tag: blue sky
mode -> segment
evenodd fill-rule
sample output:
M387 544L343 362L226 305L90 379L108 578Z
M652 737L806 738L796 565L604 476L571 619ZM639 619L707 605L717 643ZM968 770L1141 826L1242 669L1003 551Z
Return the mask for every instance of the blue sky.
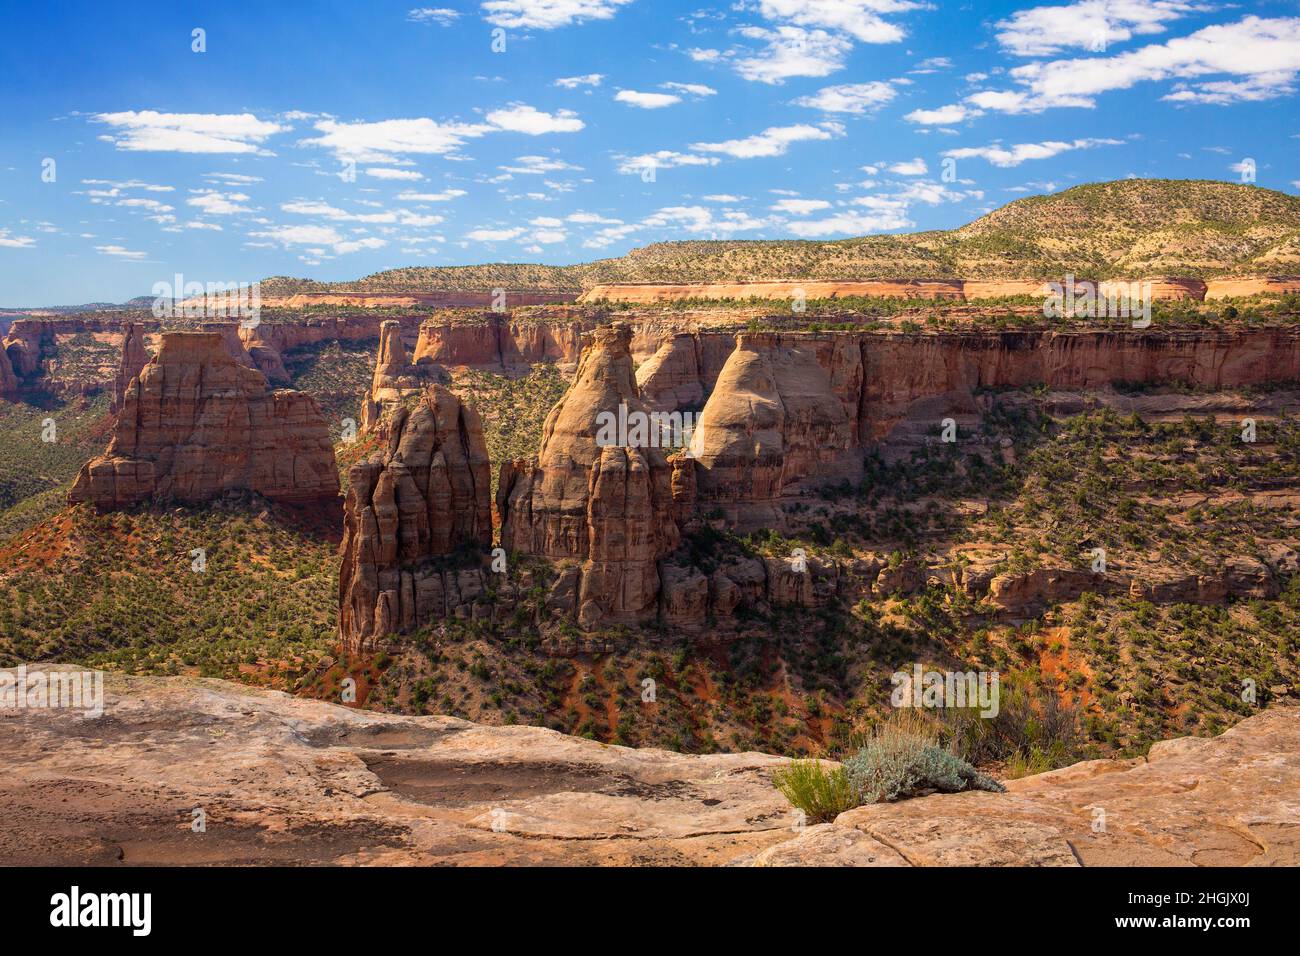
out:
M1024 194L1131 176L1241 180L1252 161L1257 184L1293 193L1300 189L1296 89L1300 66L1300 13L1295 2L1235 4L1153 0L959 4L905 0L745 0L713 6L657 0L434 0L433 8L396 3L49 3L8 5L0 20L0 306L128 299L181 272L188 281L251 281L278 273L340 281L399 266L529 261L562 264L618 255L652 241L706 238L826 238L957 226Z

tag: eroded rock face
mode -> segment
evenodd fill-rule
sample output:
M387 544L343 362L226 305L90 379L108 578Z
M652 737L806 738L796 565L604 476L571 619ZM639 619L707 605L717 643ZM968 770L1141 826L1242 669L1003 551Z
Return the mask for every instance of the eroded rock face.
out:
M929 335L890 334L862 336L864 375L859 432L862 443L886 438L901 420L921 418L936 422L945 415L976 412L974 391L981 388L1015 388L1036 385L1073 392L1103 389L1120 382L1160 384L1183 383L1214 390L1300 379L1300 334L1290 330L1267 329L1236 332L1220 331L1169 332L1137 331L1022 332L1018 333L976 332Z
M42 353L45 343L52 341L57 320L25 319L16 319L10 325L2 343L14 375L28 377L36 374L40 370Z
M17 391L19 384L6 350L0 349L0 396L11 395Z
M114 383L114 394L110 409L114 413L120 409L127 388L149 362L150 357L145 347L143 326L133 322L128 324L124 334L122 354L118 375Z
M862 386L861 352L854 337L828 335L784 335L776 333L743 333L717 380L696 427L691 449L696 465L697 499L701 507L717 507L741 530L784 526L779 501L807 481L826 483L859 477L863 466L857 440L858 405Z
M313 397L288 390L271 391L262 373L235 363L221 333L163 333L159 352L125 388L106 454L84 465L68 497L71 502L88 501L103 509L124 506L153 497L192 502L208 501L233 490L248 490L276 500L297 501L337 496L340 487L327 425Z
M578 619L588 625L601 619L638 620L656 610L659 582L656 562L680 543L677 517L692 486L681 474L674 483L674 466L661 448L602 445L598 440L603 412L618 418L622 405L626 416L648 414L636 388L629 349L630 330L621 325L597 329L582 356L574 384L547 417L538 456L503 464L497 494L503 548L524 553L584 562L578 596Z
M438 568L435 560L462 549L472 551L492 545L490 466L479 416L448 390L435 384L428 386L413 409L394 408L380 433L388 445L382 454L350 468L340 575L340 635L347 649L366 650L390 634L404 632L448 615L483 591L483 571L478 567Z
M401 323L395 320L385 320L380 327L380 341L370 390L361 403L361 428L369 431L379 423L385 412L400 406L405 399L420 394L424 387L434 381L437 375L435 367L430 365L419 367L411 365L408 360Z

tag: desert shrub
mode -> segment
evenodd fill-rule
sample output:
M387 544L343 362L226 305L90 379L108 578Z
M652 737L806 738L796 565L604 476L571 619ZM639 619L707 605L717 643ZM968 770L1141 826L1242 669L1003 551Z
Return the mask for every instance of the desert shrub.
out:
M793 806L804 812L809 822L830 822L841 813L859 805L856 791L851 785L843 767L826 768L819 760L794 760L773 772L773 783Z
M1064 702L1054 688L1036 687L1027 680L1012 676L1001 681L998 713L990 717L983 717L977 708L955 708L944 711L942 735L954 751L975 763L1006 762L1008 776L1018 776L1062 767L1078 759L1083 742L1077 708Z
M996 781L978 771L970 764L939 744L934 731L917 720L903 717L878 726L869 742L843 764L849 782L862 804L894 801L915 796L931 789L949 793L973 789L1001 792L1005 789Z

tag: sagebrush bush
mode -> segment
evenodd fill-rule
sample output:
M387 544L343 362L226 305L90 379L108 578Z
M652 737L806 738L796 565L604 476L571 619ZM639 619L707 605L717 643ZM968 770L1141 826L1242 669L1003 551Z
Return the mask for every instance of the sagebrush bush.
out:
M976 770L973 766L937 744L930 736L896 724L885 724L859 752L844 763L844 771L861 804L889 802L916 796L928 790L950 793L971 789L1004 792L1005 788L996 781Z

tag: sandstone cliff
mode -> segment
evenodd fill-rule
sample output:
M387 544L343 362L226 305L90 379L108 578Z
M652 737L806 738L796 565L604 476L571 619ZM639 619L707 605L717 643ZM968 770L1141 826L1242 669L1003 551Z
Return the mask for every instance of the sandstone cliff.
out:
M431 362L451 366L459 365L510 370L545 362L571 367L577 364L581 350L583 335L595 327L594 317L589 314L573 318L562 311L552 317L523 320L508 315L487 313L470 319L428 318L421 324L412 359L417 362Z
M138 323L130 322L125 329L121 360L117 377L114 382L113 397L110 410L116 412L121 408L124 396L131 383L149 362L150 357L145 347L143 327Z
M503 464L497 494L503 548L529 554L584 562L575 611L585 624L601 619L636 620L655 613L658 590L657 560L677 547L680 533L675 519L680 503L674 504L674 468L663 448L598 444L599 415L645 416L648 411L638 396L629 346L632 332L626 326L598 327L581 359L573 385L547 417L538 456ZM687 485L677 482L678 494L687 494Z
M383 421L381 436L386 448L377 456L350 468L339 584L339 631L345 647L358 651L368 649L389 634L405 632L446 615L483 589L481 568L449 569L438 567L434 560L466 547L470 550L489 547L492 540L490 466L478 414L441 386L430 384L413 410L397 406Z
M263 374L235 363L222 333L175 333L163 333L159 352L125 388L107 452L83 466L69 495L70 502L88 501L102 508L120 507L153 497L204 502L231 490L249 490L277 500L305 500L338 495L339 485L328 428L314 399L300 392L270 390Z
M0 349L0 396L12 395L18 390L19 384L9 357L6 351Z
M1064 282L1065 275L1040 279L906 279L842 280L804 279L664 284L642 283L600 283L585 291L577 301L588 304L602 302L652 304L693 299L712 300L808 300L853 297L933 299L964 301L1021 296L1047 295L1049 282ZM1288 276L1229 277L1207 280L1164 276L1151 276L1123 281L1124 286L1149 283L1151 298L1160 301L1202 300L1267 293L1278 294L1300 291L1300 277ZM1110 284L1101 283L1103 293Z
M740 531L784 525L778 502L783 496L796 492L805 478L823 483L859 477L862 454L856 453L858 408L863 376L861 351L855 337L820 334L741 333L734 347L702 412L690 448L696 467L697 499L702 507L717 505Z

